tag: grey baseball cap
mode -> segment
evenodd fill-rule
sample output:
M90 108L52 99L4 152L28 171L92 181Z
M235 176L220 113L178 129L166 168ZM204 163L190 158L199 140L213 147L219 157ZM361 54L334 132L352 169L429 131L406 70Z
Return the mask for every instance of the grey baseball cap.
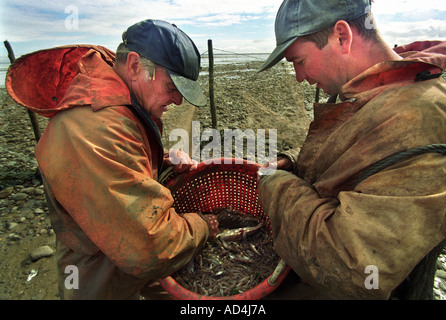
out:
M184 98L190 103L196 106L205 106L206 100L200 86L197 80L199 75L200 67L200 56L199 51L190 37L175 25L161 20L154 20L148 19L135 24L128 28L122 35L124 45L129 49L138 53L142 56L161 66L165 67L173 82Z
M283 59L285 50L299 37L307 35L321 31L335 24L339 20L351 21L369 12L370 12L371 0L325 0L321 1L315 0L284 0L277 14L275 22L276 47L261 67L260 66L259 72L270 68Z

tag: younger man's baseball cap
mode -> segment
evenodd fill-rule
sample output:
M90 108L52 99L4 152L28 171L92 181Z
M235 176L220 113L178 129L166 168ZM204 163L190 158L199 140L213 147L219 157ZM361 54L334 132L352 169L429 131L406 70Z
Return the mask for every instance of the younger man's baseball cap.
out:
M370 12L371 0L325 0L321 1L317 0L285 0L280 7L275 20L276 47L258 71L263 71L275 65L284 57L283 53L297 38L321 31L333 25L339 20L350 21Z

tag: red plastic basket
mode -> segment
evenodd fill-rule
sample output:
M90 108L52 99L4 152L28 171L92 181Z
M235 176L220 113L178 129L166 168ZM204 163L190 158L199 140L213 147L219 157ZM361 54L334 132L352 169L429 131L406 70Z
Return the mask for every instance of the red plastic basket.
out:
M170 189L175 202L174 207L178 213L197 212L204 212L221 207L231 207L235 210L258 217L263 220L266 226L271 230L270 221L258 201L256 176L259 165L245 160L226 158L221 158L200 162L197 170L170 177L165 181L165 186ZM262 298L274 291L286 277L290 269L281 259L274 272L266 279L255 287L245 292L232 296L218 297L201 295L188 290L181 286L171 277L158 280L162 287L172 296L176 299L187 300L221 300L225 299L238 300L253 300Z

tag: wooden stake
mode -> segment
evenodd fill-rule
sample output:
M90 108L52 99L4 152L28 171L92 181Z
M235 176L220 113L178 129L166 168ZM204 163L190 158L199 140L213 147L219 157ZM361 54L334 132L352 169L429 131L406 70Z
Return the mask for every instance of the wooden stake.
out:
M27 109L28 114L32 125L36 141L37 142L40 140L41 134L39 126L36 115L35 113ZM15 60L15 56L12 48L8 40L4 40L4 44L8 52L8 56L11 64L13 64Z
M210 38L208 41L208 45L209 67L209 89L210 105L212 120L212 127L217 130L217 125L216 110L214 100L214 83L213 85L214 77L213 69L214 67L213 50L212 41Z

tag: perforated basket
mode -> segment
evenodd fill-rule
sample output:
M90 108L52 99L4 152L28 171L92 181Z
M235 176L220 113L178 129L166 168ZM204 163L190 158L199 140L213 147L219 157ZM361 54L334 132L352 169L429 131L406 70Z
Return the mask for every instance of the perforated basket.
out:
M270 220L263 210L258 200L256 175L259 165L245 160L226 158L204 161L198 165L198 169L193 171L171 177L166 180L165 186L170 189L175 202L174 207L178 213L197 212L204 212L221 207L231 207L235 210L260 218L271 231ZM214 300L229 299L240 300L245 299L252 300L259 299L266 296L275 290L287 275L290 269L281 259L275 270L270 276L255 287L237 295L221 297L205 296L190 291L178 284L171 276L160 280L161 285L173 298L184 300Z

